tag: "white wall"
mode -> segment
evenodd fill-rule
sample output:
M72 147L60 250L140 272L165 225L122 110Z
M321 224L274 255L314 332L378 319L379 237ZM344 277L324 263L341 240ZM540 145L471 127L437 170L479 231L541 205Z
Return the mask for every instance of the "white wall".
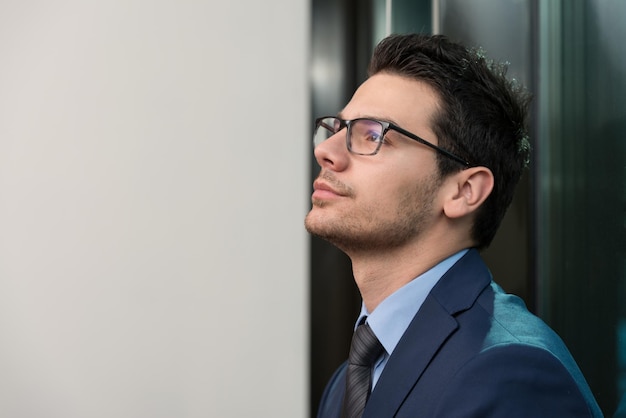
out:
M309 120L307 75L309 6L305 0L238 1L148 0L59 0L48 2L29 0L4 0L0 2L0 417L22 418L303 417L307 410L306 235L302 225L308 203Z

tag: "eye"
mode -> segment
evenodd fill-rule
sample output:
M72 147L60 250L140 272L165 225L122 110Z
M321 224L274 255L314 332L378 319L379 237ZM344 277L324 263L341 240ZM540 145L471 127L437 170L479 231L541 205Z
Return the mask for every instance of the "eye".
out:
M365 119L358 119L353 125L353 135L361 141L365 142L374 143L374 144L383 142L383 126L378 122L373 120Z
M384 141L384 139L381 134L382 133L378 130L370 130L364 135L364 139L367 141L376 143Z

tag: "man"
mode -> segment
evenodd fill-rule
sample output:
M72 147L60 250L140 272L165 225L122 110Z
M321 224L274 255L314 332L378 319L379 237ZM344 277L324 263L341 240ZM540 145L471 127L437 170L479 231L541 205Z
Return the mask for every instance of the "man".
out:
M351 258L355 281L364 300L349 358L328 382L317 417L527 417L598 417L602 415L581 372L558 336L536 317L529 313L519 298L504 293L493 281L478 252L490 243L513 196L514 189L529 158L526 126L528 95L504 77L505 68L488 63L482 56L440 36L396 35L383 40L374 52L368 77L339 115L316 120L314 155L322 170L313 185L312 208L305 220L307 231L333 243ZM365 353L366 361L356 358Z

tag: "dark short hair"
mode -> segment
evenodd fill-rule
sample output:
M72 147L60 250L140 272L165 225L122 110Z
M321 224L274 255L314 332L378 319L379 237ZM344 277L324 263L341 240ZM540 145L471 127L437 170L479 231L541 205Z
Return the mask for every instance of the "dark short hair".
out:
M389 73L425 82L439 94L440 108L432 122L432 128L438 139L438 145L464 158L473 165L487 167L493 172L495 180L493 191L476 213L472 234L477 248L485 248L490 244L513 197L515 188L529 161L530 151L527 132L527 122L530 96L523 87L514 81L506 78L506 66L486 59L481 50L467 48L441 35L408 34L404 35L391 35L380 42L375 49L369 68L370 76L379 73ZM464 168L456 162L438 153L438 167L440 176L446 176Z

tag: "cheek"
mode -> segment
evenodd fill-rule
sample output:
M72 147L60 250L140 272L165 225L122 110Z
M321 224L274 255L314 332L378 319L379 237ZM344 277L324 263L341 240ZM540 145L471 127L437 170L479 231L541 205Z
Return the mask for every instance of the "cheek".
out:
M388 182L383 182L381 191L378 195L378 200L380 205L385 208L385 212L384 216L388 217L407 216L411 216L417 212L424 212L436 205L437 192L439 185L438 177L434 175L420 177L415 175L394 183Z
M375 214L379 217L390 218L398 215L398 213L413 208L417 209L421 207L424 199L432 200L432 190L437 187L436 165L433 158L418 158L427 156L412 153L404 158L382 161L382 169L378 171L359 187L357 198L359 212Z
M401 206L405 206L407 199L414 201L414 194L413 189L409 184L387 181L383 180L370 185L359 197L358 202L359 211L361 215L370 219L383 219L392 218L397 216Z

